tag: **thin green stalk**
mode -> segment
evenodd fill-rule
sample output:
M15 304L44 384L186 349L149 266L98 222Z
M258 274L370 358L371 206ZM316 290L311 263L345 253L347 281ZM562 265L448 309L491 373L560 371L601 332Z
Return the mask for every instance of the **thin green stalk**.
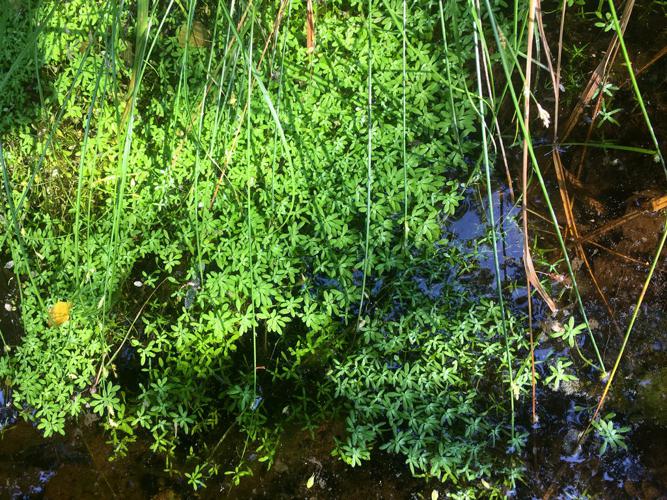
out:
M480 97L478 110L482 121L481 131L482 135L482 150L485 175L489 222L493 249L495 278L499 304L501 312L502 326L505 344L505 353L508 370L509 384L508 389L511 413L511 439L515 437L514 381L512 364L513 362L509 345L509 338L507 330L507 323L497 245L496 229L490 171L490 163L488 153L487 129L485 121L485 107L483 94L480 46L478 38L478 29L481 33L480 17L477 16L477 22L473 21L473 30L475 50L475 60L478 92ZM480 7L471 4L471 9L476 10Z
M295 170L293 161L283 127L277 111L272 99L258 72L254 68L245 51L241 49L241 53L245 62L249 67L253 74L253 81L259 89L266 105L278 130L282 145L284 154L290 169L291 178L294 179L295 174ZM290 198L290 208L282 223L277 229L278 232L289 220L293 216L297 193L293 188ZM233 20L229 11L224 5L222 5L223 11L229 23L233 34L240 47L242 40L236 28L233 24Z
M2 167L3 183L6 197L16 241L25 260L25 270L28 280L34 291L40 307L45 311L45 307L40 293L33 280L30 264L23 242L20 232L20 226L18 212L13 198L10 178L4 156L2 141L0 141L0 163ZM17 280L19 293L22 300L23 289L21 277L21 273L17 271L15 274ZM13 259L17 264L19 255L13 245L10 245ZM2 338L4 345L7 345Z
M615 29L628 72L636 97L656 151L656 154L663 168L666 178L667 176L667 167L651 122L645 104L638 86L624 40L623 34L615 8L612 0L608 0L609 5L613 20Z
M522 119L518 121L522 133L527 139L528 152L534 172L539 184L550 215L559 244L564 256L569 275L570 276L580 312L587 327L588 333L596 355L602 374L606 376L606 370L591 328L587 316L579 290L571 263L552 203L549 197L548 192L537 161L532 143L530 139L530 133ZM501 40L499 31L491 5L489 0L484 0L485 2L494 37L498 48L506 78L510 81L512 76L509 72L509 66ZM515 109L519 113L521 108L515 91L512 85L508 86Z
M80 252L80 234L81 202L83 187L84 175L85 171L84 168L87 155L88 143L93 112L97 99L98 92L101 81L104 74L104 66L106 61L103 59L98 70L95 85L86 118L84 129L84 134L78 170L77 185L75 207L74 238L74 265L77 281L81 284L81 267L79 262Z
M26 43L19 54L14 59L10 67L5 73L0 81L0 92L5 92L5 87L10 80L15 71L24 68L25 60L29 55L30 48L37 50L39 38L46 25L56 8L58 4L54 2L49 11L45 14L43 19L37 22L35 28L27 38ZM36 66L37 79L39 80L38 68ZM40 102L42 102L41 89L40 85Z
M286 27L282 39L280 62L280 67L278 71L278 87L276 97L276 109L277 113L280 113L280 107L283 89L283 83L284 63L288 36L287 31L291 17L291 10L292 2L290 0L288 4L288 9L286 19ZM274 129L273 148L271 170L271 211L274 212L275 202L275 168L278 155L277 156L278 140L278 130L276 126Z
M447 38L447 32L444 20L444 14L443 1L439 0L439 7L441 28L443 39L443 43L445 51L445 66L448 83L449 81L448 90L451 110L452 112L452 120L457 143L459 150L459 152L462 156L463 152L458 125L458 120L456 107L454 102L451 70L451 66L448 54L449 50Z
M256 317L254 291L254 276L252 246L253 239L252 234L251 205L251 189L254 179L250 176L251 172L251 144L252 138L251 131L252 93L253 69L253 54L254 16L254 9L250 14L252 18L251 23L248 56L247 108L246 119L246 142L247 196L248 251L250 278L250 302L253 320L252 321L253 366L253 397L257 398L257 344L255 322Z
M64 115L71 98L78 83L83 73L85 67L85 63L90 54L90 44L86 49L83 55L80 63L64 98L63 103L55 119L37 163L31 170L27 183L16 206L17 214L20 214L21 211L34 182L36 175L41 169L45 159L46 155L52 144L55 133Z
M201 243L200 211L199 190L199 178L201 167L201 154L205 112L209 89L209 85L204 85L199 109L199 113L197 129L197 138L195 142L195 166L192 186L193 204L192 210L194 222L194 229L196 248L197 267L196 272L202 285L204 281L204 265L202 260ZM214 25L212 40L209 51L206 74L207 80L212 78L212 68L216 46L218 23L220 12L219 6L220 0L219 0ZM207 208L207 204L201 203L202 218L206 216ZM194 3L192 6L192 19L194 16ZM189 32L186 38L189 41ZM222 80L219 87L222 88ZM188 31L191 25L189 24Z
M132 73L136 75L134 82L127 113L127 123L125 131L121 159L116 170L116 190L112 222L110 246L111 250L110 261L104 285L104 305L103 310L107 311L110 304L113 280L115 276L116 268L114 261L120 246L120 228L121 218L124 208L124 200L133 136L133 128L138 91L146 61L145 54L150 27L148 16L148 0L137 0L137 25L136 29L137 49L135 56L135 66Z
M582 142L567 142L565 143L560 143L557 145L561 147L580 146L585 146L591 148L598 148L603 149L618 150L632 153L636 153L650 155L655 155L657 150L638 147L621 145L610 143ZM549 144L548 147L555 147L555 144Z
M409 228L408 221L408 188L407 165L407 138L406 115L406 84L407 80L406 76L407 70L406 66L407 64L407 0L403 0L403 19L402 42L402 154L404 191L403 195L404 215L404 249L407 248L407 241Z
M367 5L368 11L367 27L368 33L368 42L367 46L368 54L367 93L368 100L367 105L368 135L367 152L367 183L366 206L365 238L364 251L364 264L361 294L357 322L357 329L360 323L363 309L364 298L369 267L370 254L369 247L370 234L371 206L372 170L372 2L369 0Z
M225 82L227 77L227 69L228 57L224 57L220 70L218 90L214 119L213 120L213 128L210 136L207 157L213 158L214 149L219 137L219 130L222 117L223 103L222 95L224 88L223 82ZM229 80L226 96L230 96L230 90L235 80L235 65L237 58L233 58L234 62L231 72L232 76ZM223 47L228 47L231 36L231 26L228 22L225 41ZM233 16L236 3L232 0L231 7L231 12ZM228 135L228 127L225 130L225 139L223 145L227 143ZM218 12L222 11L222 7L220 3L218 6ZM207 207L210 206L210 198L206 203Z

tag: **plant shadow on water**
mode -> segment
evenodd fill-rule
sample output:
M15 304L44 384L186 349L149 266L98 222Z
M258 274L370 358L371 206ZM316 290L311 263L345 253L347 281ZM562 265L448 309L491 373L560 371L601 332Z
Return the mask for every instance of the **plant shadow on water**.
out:
M149 452L145 444L139 443L131 448L127 456L113 461L107 461L112 449L92 422L69 430L67 438L59 436L45 439L29 424L19 423L6 433L0 453L0 497L5 498L150 498L161 500L193 497L193 492L186 484L174 482L163 470L161 459ZM213 480L207 488L197 493L196 498L304 498L309 496L308 478L314 476L316 485L313 489L318 498L418 498L419 494L427 496L436 485L427 488L423 481L414 478L397 457L380 454L378 459L352 470L330 455L334 434L344 435L344 426L334 423L318 428L312 435L295 428L281 444L276 461L270 471L258 463L255 455L251 454L249 458L254 475L234 487L230 481ZM230 455L229 466L234 467L234 447L243 445L243 437L239 437L226 451Z

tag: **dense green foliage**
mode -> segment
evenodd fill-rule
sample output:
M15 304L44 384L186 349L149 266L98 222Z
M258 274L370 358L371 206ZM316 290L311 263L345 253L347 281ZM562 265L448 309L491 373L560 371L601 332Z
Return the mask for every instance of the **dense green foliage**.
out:
M527 381L523 370L509 381L500 313L493 303L477 303L456 280L472 264L442 239L442 223L456 208L480 148L473 139L480 126L466 83L473 54L473 33L458 22L467 15L463 2L445 1L443 23L453 28L446 52L438 2L417 2L409 8L406 59L402 60L401 2L371 2L371 16L360 2L329 1L317 11L317 49L309 55L304 38L305 2L267 3L245 11L240 4L230 13L227 2L182 5L166 2L147 3L46 1L28 6L16 1L0 14L7 29L0 58L6 77L0 82L3 177L5 190L2 251L11 256L21 286L22 342L0 359L0 376L13 386L14 404L47 435L64 432L66 420L92 411L100 415L119 452L143 429L152 436L153 448L172 458L182 437L219 431L232 420L271 457L272 430L285 418L309 419L332 414L332 401L341 401L350 436L335 451L356 466L376 447L405 455L413 472L500 489L514 477L504 450L523 443L509 426L508 387L518 396ZM195 487L218 468L209 449L200 453L187 477ZM49 326L48 309L59 300L73 303L70 319L59 327ZM127 383L128 357L141 365L137 383ZM509 324L511 352L525 347Z

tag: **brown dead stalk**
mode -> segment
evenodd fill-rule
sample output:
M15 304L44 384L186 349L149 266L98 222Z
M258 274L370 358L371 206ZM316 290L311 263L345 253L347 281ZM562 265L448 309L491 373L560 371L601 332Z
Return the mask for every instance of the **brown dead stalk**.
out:
M578 102L565 125L563 134L560 138L561 142L565 140L573 130L584 110L599 90L607 78L612 65L618 52L619 44L619 40L617 34L615 34L610 42L604 57L593 72ZM621 32L625 33L628 22L634 6L635 0L627 0L621 19Z
M646 209L638 209L628 213L611 221L583 236L578 239L578 243L589 242L608 232L609 232L625 224L646 213L657 212L666 208L667 208L667 195L663 195L651 199L647 204Z

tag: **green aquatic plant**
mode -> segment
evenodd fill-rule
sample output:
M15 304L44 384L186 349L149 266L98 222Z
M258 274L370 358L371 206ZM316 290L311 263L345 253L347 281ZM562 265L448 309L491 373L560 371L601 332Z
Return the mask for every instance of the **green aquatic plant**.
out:
M362 346L357 353L336 364L330 374L335 383L336 393L350 402L352 409L346 421L350 435L338 444L336 453L353 466L369 458L374 448L404 455L413 474L424 474L455 483L484 481L495 488L512 487L506 482L509 469L522 467L505 450L513 429L507 418L508 404L505 398L489 398L489 387L508 386L504 349L503 333L499 326L500 307L492 303L481 303L462 314L456 304L455 291L434 282L431 287L442 288L435 298L433 288L424 288L425 277L405 276L414 285L404 285L412 294L394 296L394 305L412 311L393 320L371 319L362 328ZM520 334L512 333L509 339L512 351L526 348Z
M571 316L567 322L559 328L549 333L551 338L560 339L572 348L578 343L577 338L580 335L585 332L586 326L583 324L575 325L574 317Z
M600 455L604 455L608 449L615 451L619 449L627 450L624 434L628 433L631 429L629 426L619 426L615 424L613 420L616 416L614 413L610 413L594 421L592 425L602 442L599 451Z
M576 376L567 372L567 369L573 365L572 361L567 360L567 358L560 357L556 359L556 363L549 366L550 374L545 379L545 383L552 384L553 390L557 391L560 387L561 383L574 381L578 380Z
M277 447L277 431L290 419L309 426L326 415L346 417L349 434L336 451L349 464L358 465L377 447L403 455L412 471L467 486L482 480L497 493L511 487L521 471L519 453L526 441L513 421L513 405L527 387L523 333L498 296L498 303L476 299L459 279L473 264L444 237L443 226L458 206L481 158L489 169L488 144L478 144L484 110L496 112L466 87L469 65L475 58L475 24L448 33L449 26L470 17L470 6L457 2L332 2L317 9L317 50L309 52L301 32L307 7L294 2L167 2L105 3L47 0L31 6L13 6L0 14L8 24L21 12L24 31L7 35L14 43L0 59L11 68L3 96L36 107L9 107L0 145L4 198L2 252L12 256L20 283L23 340L0 360L0 377L12 385L15 406L46 435L64 432L68 421L94 412L120 454L142 434L150 436L151 449L164 455L167 467L197 489L219 471L220 445L232 427L246 437L236 468L227 472L234 484L250 472L242 457L252 448L270 465ZM48 325L48 307L60 302L74 305L58 329ZM177 465L179 445L195 440L183 468ZM35 53L27 69L9 64L12 59ZM21 94L25 81L40 91L31 96Z

